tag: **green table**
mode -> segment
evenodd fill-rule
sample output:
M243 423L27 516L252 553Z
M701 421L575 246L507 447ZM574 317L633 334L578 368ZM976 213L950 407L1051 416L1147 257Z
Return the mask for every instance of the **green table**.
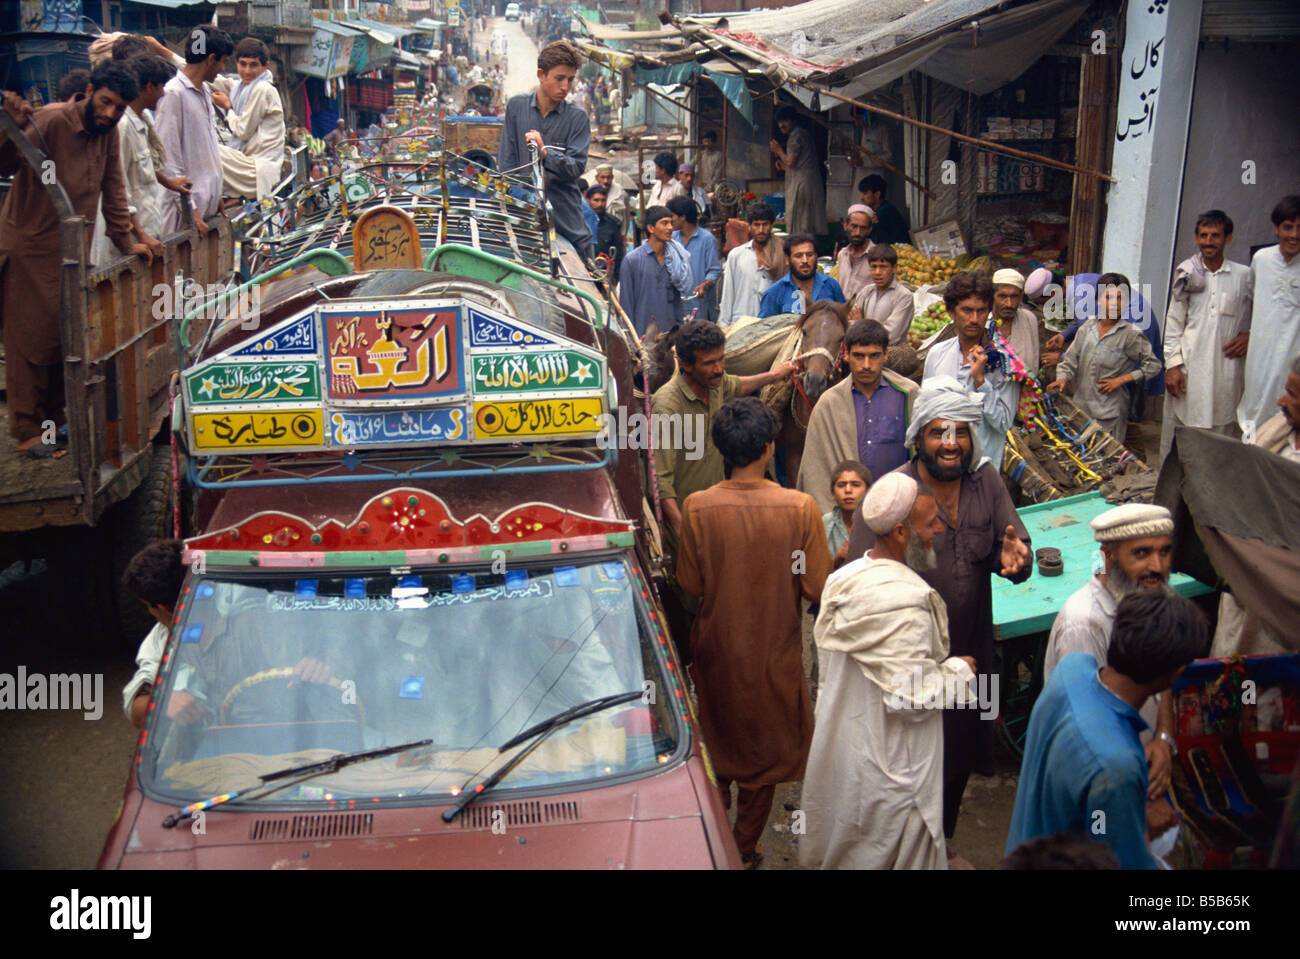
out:
M1049 546L1060 550L1064 567L1061 576L1045 577L1036 569L1027 581L1017 586L996 575L992 584L993 613L997 639L996 653L1000 687L999 728L1008 746L1021 755L1030 712L1043 683L1043 666L1048 636L1055 618L1069 596L1084 586L1101 563L1099 545L1093 538L1090 521L1111 507L1097 491L1022 508L1018 511L1031 537L1033 551ZM1170 584L1181 595L1192 597L1212 592L1210 588L1183 574L1172 574Z
M1069 596L1085 585L1100 561L1099 545L1093 538L1090 521L1111 507L1098 492L1084 494L1029 506L1018 510L1032 541L1033 551L1046 547L1060 549L1064 570L1060 576L1043 576L1036 568L1026 583L1015 585L1001 577L994 577L992 588L993 615L998 638L1002 640L1050 630L1056 615ZM1211 588L1184 574L1172 574L1170 584L1177 592L1189 598L1211 592Z

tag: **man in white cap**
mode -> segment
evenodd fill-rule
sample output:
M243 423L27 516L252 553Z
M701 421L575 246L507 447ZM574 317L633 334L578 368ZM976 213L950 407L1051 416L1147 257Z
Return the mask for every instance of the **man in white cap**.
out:
M936 502L912 477L895 471L874 484L863 501L862 518L876 537L869 553L828 577L815 630L821 677L812 739L802 793L807 832L800 840L800 860L806 866L833 869L948 869L942 826L943 706L968 703L975 661L971 656L949 656L948 613L942 597L918 573L935 567L934 539L943 529Z
M984 415L982 394L969 392L950 375L927 378L916 397L904 441L917 456L897 470L916 480L937 502L943 529L933 538L938 565L923 576L947 605L952 654L975 658L977 672L993 672L994 632L992 613L991 575L1000 575L1014 583L1024 582L1032 572L1030 537L1012 502L998 470L983 457L979 424ZM970 773L994 774L994 723L980 720L976 711L958 710L944 713L944 833L950 839L954 833L961 799ZM869 525L863 522L852 527L848 556L852 561L874 544Z
M867 257L870 233L874 222L874 212L864 204L852 204L846 214L844 224L849 243L839 250L837 258L837 278L847 302L853 302L860 291L873 285Z
M997 323L998 331L1006 340L1031 374L1037 376L1040 358L1039 324L1033 311L1023 306L1025 285L1025 278L1015 269L999 269L993 275L992 280L994 289L992 314Z
M1167 589L1171 566L1173 521L1168 509L1157 505L1130 503L1109 509L1090 521L1095 540L1100 543L1105 567L1066 600L1052 626L1044 663L1045 682L1064 656L1074 652L1087 652L1100 664L1105 665L1118 603L1126 596L1142 589ZM1173 696L1161 696L1158 709L1148 700L1142 717L1157 731L1146 743L1151 797L1158 796L1168 787L1174 748Z
M595 182L607 190L606 212L620 221L622 232L626 233L631 211L631 206L628 194L616 181L612 164L603 162L595 167L594 176Z

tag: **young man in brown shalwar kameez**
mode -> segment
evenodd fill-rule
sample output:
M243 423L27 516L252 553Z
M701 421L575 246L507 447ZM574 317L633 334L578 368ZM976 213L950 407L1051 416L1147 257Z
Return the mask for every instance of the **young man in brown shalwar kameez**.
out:
M728 401L714 417L710 434L724 461L728 479L685 498L677 570L678 584L703 601L691 633L692 671L698 698L700 725L728 808L732 781L740 787L734 833L742 858L750 867L762 859L757 845L770 813L777 783L802 780L813 731L813 713L802 661L802 599L816 602L832 566L821 517L812 496L783 488L764 477L779 429L779 419L755 397Z
M61 265L59 220L42 179L52 173L67 192L73 210L85 220L88 251L100 196L108 235L123 254L137 254L152 263L148 245L134 241L115 126L138 93L136 77L124 64L110 62L97 67L91 74L85 101L51 104L32 113L30 105L10 91L3 92L3 109L54 165L48 170L35 171L7 138L0 138L0 175L15 175L0 215L0 315L5 343L10 427L19 451L32 451L42 441L45 420L62 425L64 405L60 375L63 353L61 340L59 281ZM55 458L63 453L44 446Z
M947 607L951 656L973 656L978 674L993 672L994 628L992 614L991 575L1000 575L1016 584L1031 576L1030 537L1007 492L996 465L981 456L979 428L986 399L981 393L969 393L951 376L929 377L918 391L906 437L907 445L915 447L916 457L897 470L917 480L923 492L935 497L944 529L933 538L938 565L921 576L937 591ZM970 772L992 776L995 724L976 710L944 710L943 826L946 839L953 838L961 800ZM854 523L847 552L850 561L862 556L875 542L865 523ZM949 842L950 869L956 858Z

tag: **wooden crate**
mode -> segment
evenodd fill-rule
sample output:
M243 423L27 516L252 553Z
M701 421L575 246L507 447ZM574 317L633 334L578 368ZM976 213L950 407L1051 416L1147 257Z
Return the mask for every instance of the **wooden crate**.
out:
M472 150L484 150L495 155L499 152L503 125L503 118L479 117L468 117L464 118L445 118L442 122L442 129L446 150L462 155Z

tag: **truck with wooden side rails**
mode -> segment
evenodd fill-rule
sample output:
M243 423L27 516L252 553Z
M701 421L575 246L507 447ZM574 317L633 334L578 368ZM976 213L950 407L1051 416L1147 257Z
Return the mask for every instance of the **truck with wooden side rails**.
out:
M632 399L632 355L605 296L573 249L547 229L544 197L493 176L454 194L444 187L461 175L451 155L436 159L436 197L375 178L374 193L347 214L279 218L244 240L258 272L238 295L256 294L261 319L252 331L233 320L180 332L187 356L171 421L186 457L195 533L185 540L186 577L120 813L101 854L100 868L738 868L739 858L654 584L640 454L617 448L605 427ZM299 252L305 235L337 238Z
M120 574L136 549L172 531L175 487L167 423L171 408L170 387L180 359L176 337L179 301L227 282L234 264L235 248L229 220L213 217L213 230L201 239L193 229L163 239L165 254L148 265L134 255L88 272L84 220L76 214L62 185L55 179L44 185L60 218L61 250L60 305L58 317L64 351L62 376L66 397L67 433L57 439L68 455L40 460L17 450L8 430L8 393L0 397L0 571L19 561L46 561L49 592L43 601L58 634L79 636L86 645L112 644L132 651L152 622L140 603L120 589ZM24 161L39 170L46 156L0 112L0 135L16 142Z

